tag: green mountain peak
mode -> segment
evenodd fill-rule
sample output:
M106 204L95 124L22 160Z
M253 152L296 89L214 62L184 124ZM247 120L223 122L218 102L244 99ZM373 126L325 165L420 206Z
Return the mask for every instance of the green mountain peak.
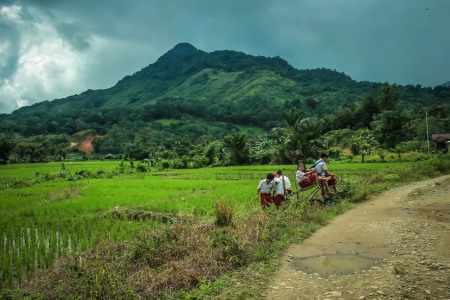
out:
M199 50L190 44L188 43L179 43L173 48L162 56L160 59L183 59L194 55L198 53Z

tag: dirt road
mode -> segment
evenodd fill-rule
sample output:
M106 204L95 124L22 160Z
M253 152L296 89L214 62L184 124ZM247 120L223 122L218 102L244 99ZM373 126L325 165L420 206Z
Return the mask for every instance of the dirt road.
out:
M291 245L280 260L280 269L272 279L264 295L265 299L426 299L450 299L450 175L393 189L358 205L353 209L338 217L304 241Z

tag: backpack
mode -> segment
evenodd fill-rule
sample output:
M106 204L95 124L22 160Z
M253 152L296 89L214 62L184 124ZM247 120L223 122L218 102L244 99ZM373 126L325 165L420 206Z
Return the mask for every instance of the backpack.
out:
M317 167L315 166L322 162L325 162L321 159L319 160L313 165L308 169L311 169Z

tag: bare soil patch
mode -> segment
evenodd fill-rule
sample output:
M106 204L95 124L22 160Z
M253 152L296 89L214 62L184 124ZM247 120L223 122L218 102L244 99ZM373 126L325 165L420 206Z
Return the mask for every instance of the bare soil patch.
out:
M337 217L329 224L319 230L306 240L291 245L280 259L280 267L262 296L267 299L450 299L450 175L437 178L412 184L394 189L374 197L344 214ZM368 258L365 265L359 265L358 258Z

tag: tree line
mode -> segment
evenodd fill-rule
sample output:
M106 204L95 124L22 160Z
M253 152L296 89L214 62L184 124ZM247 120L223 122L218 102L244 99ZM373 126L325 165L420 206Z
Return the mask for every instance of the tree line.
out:
M147 159L166 168L202 167L208 165L228 165L280 163L293 163L300 157L313 158L323 151L339 152L341 148L350 148L355 155L366 155L378 150L393 151L424 150L426 137L425 113L428 113L428 123L432 133L450 133L450 104L445 102L441 104L406 106L392 84L384 83L375 95L369 94L356 103L343 103L335 113L321 117L301 108L302 102L293 100L280 104L268 103L256 97L226 105L217 103L207 106L202 102L188 102L179 98L163 98L143 107L115 108L55 113L50 111L46 114L29 113L21 116L20 120L7 119L0 121L0 163L39 162L62 160L74 154L86 159L87 155L79 151L77 147L70 147L70 142L77 142L75 135L94 134L98 137L93 140L93 154L102 157L109 153L135 160ZM242 133L236 124L259 127L265 130L266 134ZM313 108L317 103L309 97L304 103Z

